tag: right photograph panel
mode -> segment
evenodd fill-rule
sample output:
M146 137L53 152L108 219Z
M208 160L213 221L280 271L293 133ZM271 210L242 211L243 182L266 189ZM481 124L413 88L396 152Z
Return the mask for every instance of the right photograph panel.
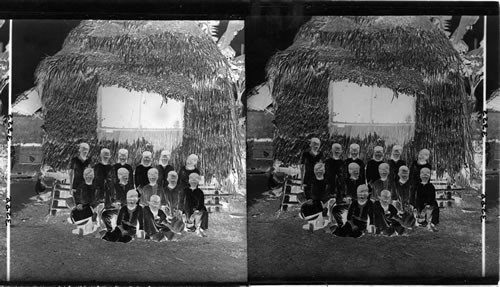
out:
M460 281L482 277L482 251L481 196L483 188L483 140L480 113L484 110L483 87L485 17L480 16L304 16L300 17L253 17L246 22L246 34L252 41L247 44L247 57L254 60L247 62L247 86L252 88L247 97L248 274L250 282L437 282L444 279ZM489 219L498 226L498 215Z

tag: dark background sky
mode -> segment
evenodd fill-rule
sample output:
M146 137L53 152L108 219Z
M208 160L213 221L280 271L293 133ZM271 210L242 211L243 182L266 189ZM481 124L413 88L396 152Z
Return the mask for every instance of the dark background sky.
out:
M14 47L13 60L12 102L14 102L18 95L31 88L35 85L34 80L34 74L37 67L41 60L58 52L62 47L64 40L70 31L80 23L80 20L14 20L13 25L13 39ZM240 56L245 37L244 30L241 30L236 36L230 44L236 52L236 56ZM221 21L216 36L220 36L227 28L228 21Z

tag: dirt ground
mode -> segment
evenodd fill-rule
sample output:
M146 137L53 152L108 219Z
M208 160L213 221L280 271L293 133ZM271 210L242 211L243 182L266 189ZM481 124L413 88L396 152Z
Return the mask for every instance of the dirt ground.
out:
M482 248L480 212L480 199L476 192L469 192L463 196L462 208L448 208L441 209L439 231L435 233L422 229L412 230L408 236L392 237L388 238L368 234L360 239L336 237L321 230L311 233L300 228L305 222L298 217L298 210L290 210L282 214L278 220L275 214L280 204L279 200L267 200L252 189L260 185L256 183L249 183L248 189L253 198L249 198L248 227L248 261L250 282L266 283L301 282L368 283L433 283L440 284L476 282L481 276L481 252ZM498 207L488 209L487 233L493 240L496 232L496 241L488 245L487 275L495 277L490 281L496 285L498 280L498 246ZM463 213L463 208L471 209L472 213ZM255 177L249 181L259 180Z
M20 208L18 202L11 228L11 280L21 282L52 282L56 281L73 282L218 282L247 282L246 218L231 218L228 212L210 213L209 218L208 238L200 238L191 233L182 235L177 242L164 242L160 243L142 240L137 240L126 244L108 242L92 236L80 237L71 233L73 226L66 222L67 215L63 214L46 219L48 204L34 206L31 202L22 204L25 208ZM20 192L19 188L13 187L13 192Z

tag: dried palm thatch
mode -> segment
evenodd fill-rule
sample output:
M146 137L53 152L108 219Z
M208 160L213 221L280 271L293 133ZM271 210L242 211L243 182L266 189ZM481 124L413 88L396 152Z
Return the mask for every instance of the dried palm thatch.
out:
M213 41L198 26L195 21L85 21L69 33L60 51L56 55L45 58L40 64L36 72L37 85L42 97L45 136L43 148L44 162L56 168L66 168L72 155L77 151L77 144L84 141L94 146L91 155L96 156L100 147L108 147L114 151L119 145L130 146L133 154L142 152L145 148L158 150L162 147L150 147L145 143L114 143L98 140L96 129L98 125L97 108L97 91L99 86L110 86L114 85L131 90L153 92L162 95L167 102L168 98L185 101L184 120L184 129L182 145L176 148L172 159L177 163L183 163L188 154L194 153L200 156L201 169L206 175L225 176L232 167L240 168L235 146L240 143L232 137L236 131L237 119L234 109L235 105L235 88L229 77L229 65Z
M275 158L287 163L298 163L301 151L308 146L307 139L313 136L319 137L326 144L322 145L323 150L328 152L333 142L340 142L346 146L356 141L368 154L364 156L370 159L371 153L367 149L377 144L385 143L376 133L357 138L329 134L328 93L329 82L346 80L361 85L384 87L393 90L396 97L401 93L416 97L416 120L414 136L405 144L407 159L415 158L418 149L429 148L433 155L432 160L439 173L445 169L457 171L466 163L472 165L471 118L467 111L467 98L463 80L459 73L460 58L446 37L424 16L340 16L336 17L314 17L300 28L291 47L274 55L267 67L268 77L271 84L275 110Z

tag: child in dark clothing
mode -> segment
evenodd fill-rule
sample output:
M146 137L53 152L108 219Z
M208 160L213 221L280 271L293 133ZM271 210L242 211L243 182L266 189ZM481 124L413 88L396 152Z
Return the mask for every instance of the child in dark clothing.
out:
M324 203L329 200L329 196L328 183L324 177L325 171L325 164L321 163L317 163L314 167L314 171L315 177L311 182L311 197L312 201L320 203Z
M144 207L144 230L146 234L146 239L151 239L158 242L170 240L174 237L174 233L168 228L167 223L168 225L166 214L160 209L161 203L161 198L157 195L151 195L148 206Z
M325 165L321 162L315 164L314 168L314 172L315 178L311 182L310 186L311 188L311 197L306 203L301 206L301 217L309 222L302 226L303 229L313 231L324 228L329 222L324 218L327 214L328 210L326 209L328 202L329 198L328 185L326 179L324 178L325 170ZM321 212L316 216L315 211Z
M396 198L393 202L393 204L396 208L402 220L401 223L403 227L410 229L415 225L414 208L411 201L413 190L411 189L409 177L409 170L407 166L404 165L399 168L397 183L395 181L393 194Z
M411 167L410 174L411 184L416 187L417 183L421 182L420 173L421 169L425 167L431 170L432 168L429 162L430 155L430 151L426 149L419 150L418 159L412 163L414 164Z
M392 204L392 196L390 190L383 190L380 195L380 200L374 203L374 224L376 229L376 233L389 236L394 235L401 235L404 231L404 227L400 225L401 219L398 215L398 211Z
M129 169L123 168L121 168L117 170L118 182L114 184L115 192L115 200L120 202L121 205L124 206L126 205L126 195L129 190L134 189L133 183L129 182L130 176L131 175L128 170Z
M122 242L126 243L131 241L136 234L138 230L144 230L144 218L142 206L138 205L138 192L134 189L127 192L127 205L121 207L117 217L116 227L111 231L106 232L102 239L114 242Z
M301 178L302 182L301 183L303 189L306 197L306 199L311 199L311 183L314 179L314 168L315 164L321 162L323 155L319 150L321 142L318 138L311 138L310 143L310 149L302 154L300 162Z
M74 198L76 206L71 212L70 217L70 222L77 225L76 229L71 232L74 234L78 234L85 235L96 231L98 226L93 219L95 216L94 208L97 206L96 193L96 189L93 185L94 174L94 170L91 168L86 168L83 173L84 182L80 183L80 184L74 193Z
M371 189L371 193L370 198L373 202L379 200L380 194L382 190L388 190L392 191L394 189L393 187L393 183L389 177L389 172L390 168L388 163L383 163L379 165L379 172L380 178L376 180L370 185Z
M190 174L195 173L199 175L200 175L200 170L196 167L198 163L199 159L197 155L193 154L192 154L187 157L185 166L181 167L178 174L178 183L183 189L190 186L189 182L189 178Z
M437 226L436 226L439 222L439 208L436 199L436 195L435 188L432 183L429 182L430 178L430 169L425 167L420 170L420 176L421 182L416 184L415 190L415 194L414 205L418 213L417 222L422 225L427 225L427 229L434 232L438 231Z
M375 146L374 151L373 158L367 162L366 169L366 179L368 184L372 183L376 180L380 178L378 166L383 163L384 149L380 146Z
M400 158L401 156L402 151L402 147L399 145L394 145L392 149L391 159L389 159L387 163L389 164L390 168L389 179L393 182L397 182L399 169L401 166L406 165L406 162Z
M350 197L352 199L357 199L357 190L358 186L365 184L362 178L360 172L361 168L360 167L356 162L353 162L348 165L349 177L346 181L346 197Z
M130 178L129 182L133 185L133 170L132 166L127 163L128 159L128 150L124 149L120 149L118 152L118 163L112 166L115 172L115 183L119 181L118 172L119 169L124 168L127 170ZM128 188L127 191L129 190Z
M160 155L159 163L156 167L159 173L158 181L158 185L165 189L168 183L167 179L169 172L173 171L174 167L168 164L170 156L170 152L166 150L163 150Z
M370 225L374 223L373 212L373 202L368 199L369 194L367 185L360 185L357 189L357 199L353 200L349 207L347 215L347 220L345 223L341 222L338 222L338 227L334 227L332 230L334 235L344 237L353 237L357 238L362 236L366 231Z
M70 184L72 189L75 190L84 180L83 175L85 168L90 167L91 160L88 156L89 150L89 145L86 143L81 143L79 146L79 156L72 158L70 168Z
M206 237L205 231L208 229L208 212L204 204L204 194L202 190L198 188L198 184L201 178L199 174L195 173L191 173L189 176L189 187L184 188L183 192L181 196L181 200L184 204L183 210L186 215L187 220L189 224L193 224L197 235L201 237Z
M144 151L142 155L141 163L138 165L136 167L134 175L134 181L136 188L140 189L141 188L150 183L147 174L148 170L153 167L152 166L152 153L149 151Z
M165 190L166 204L165 209L168 219L172 218L176 216L181 208L179 201L182 190L178 182L178 174L174 171L170 171L167 176L166 181Z
M332 146L332 157L326 160L325 163L326 176L327 182L331 190L332 195L336 197L337 202L342 201L345 196L345 185L344 178L346 173L346 169L344 161L340 158L342 153L342 146L335 142Z
M113 167L109 162L111 155L110 150L106 148L103 148L100 153L100 162L94 166L94 174L95 172L94 184L97 189L97 193L96 197L99 202L104 203L104 208L106 209L111 207L111 205L114 201L115 196L114 185L116 181L115 176L115 172Z
M360 181L364 184L366 183L365 166L364 161L359 158L358 158L360 150L360 146L357 144L351 144L349 149L350 157L345 160L345 164L348 168L350 164L354 162L355 163L359 166L359 171L360 169L359 175ZM347 178L351 175L350 174L346 174L346 178ZM356 190L354 190L354 195L356 195Z
M140 204L143 206L147 206L152 195L156 195L160 196L162 204L166 206L166 200L164 190L162 186L159 186L157 182L159 173L157 169L156 168L152 168L147 171L149 183L146 185L142 187L141 191Z

